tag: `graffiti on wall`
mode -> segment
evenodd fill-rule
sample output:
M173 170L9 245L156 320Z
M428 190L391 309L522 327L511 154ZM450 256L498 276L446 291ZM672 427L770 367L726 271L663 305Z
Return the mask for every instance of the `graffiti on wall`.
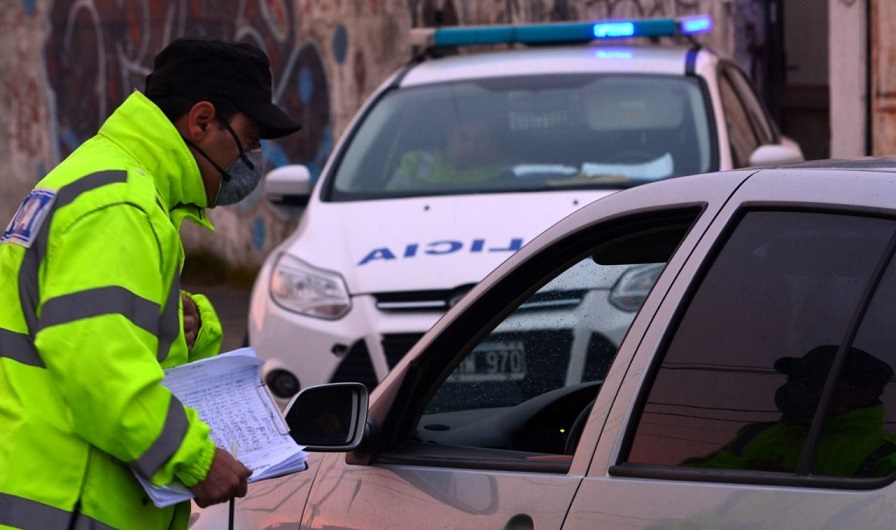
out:
M267 51L272 63L275 102L304 124L300 137L266 142L264 151L267 165L275 167L291 162L308 164L315 175L328 154L330 145L330 99L324 62L314 41L300 42L297 33L299 21L289 0L136 0L125 2L110 0L53 1L50 13L50 35L46 48L47 74L53 96L52 107L59 159L63 158L84 141L95 133L109 113L135 89L142 90L156 53L174 38L185 35L209 37L250 42Z
M564 21L604 18L636 18L673 16L697 13L708 4L706 0L503 0L485 1L481 0L408 0L413 26L426 26L471 24L535 22Z
M765 0L493 0L302 0L57 0L50 3L45 59L49 91L49 113L55 146L52 157L56 163L97 131L104 118L135 89L142 89L154 55L173 38L183 35L197 35L252 42L268 52L272 63L275 101L303 124L303 131L286 139L266 141L264 152L268 169L294 162L307 165L315 179L333 148L334 140L377 84L411 55L405 40L398 37L408 22L411 27L446 25L493 24L686 15L708 10L718 13ZM240 217L229 224L237 232L251 231L250 259L256 259L287 235L302 212L265 207L259 191L228 211ZM244 257L246 247L237 241L234 254ZM34 12L34 2L25 0L26 11Z

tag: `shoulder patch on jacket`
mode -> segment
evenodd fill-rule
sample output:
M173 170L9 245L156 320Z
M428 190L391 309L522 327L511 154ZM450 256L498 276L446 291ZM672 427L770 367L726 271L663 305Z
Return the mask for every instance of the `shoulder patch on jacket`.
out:
M57 191L41 188L36 188L25 198L0 238L0 243L15 243L29 249L57 196Z

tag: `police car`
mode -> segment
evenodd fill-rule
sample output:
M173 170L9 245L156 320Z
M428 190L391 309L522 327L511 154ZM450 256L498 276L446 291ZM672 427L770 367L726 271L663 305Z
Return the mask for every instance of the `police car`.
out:
M419 56L384 82L354 118L313 187L307 167L283 166L266 175L265 194L272 202L308 204L296 231L266 259L252 291L248 341L265 361L265 380L275 394L285 399L305 387L327 382L360 381L373 388L435 322L486 274L559 219L597 199L625 188L690 174L803 160L800 147L781 135L739 67L693 41L693 35L712 29L709 17L414 30ZM540 300L538 308L560 310L587 296L613 316L598 329L600 348L614 349L659 270L648 265L614 270L570 298ZM482 347L485 365L460 368L458 379L524 378L527 346L510 336ZM635 37L670 38L663 46L632 44ZM505 44L505 50L481 51L485 45ZM457 48L474 46L477 52L453 53Z

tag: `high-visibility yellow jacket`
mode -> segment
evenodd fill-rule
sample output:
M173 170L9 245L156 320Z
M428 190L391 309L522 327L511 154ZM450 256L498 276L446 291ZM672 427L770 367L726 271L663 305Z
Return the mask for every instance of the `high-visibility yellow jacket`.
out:
M0 526L31 528L186 528L190 503L159 510L150 502L133 474L137 472L161 485L176 478L190 487L206 477L214 452L208 426L160 385L164 368L216 354L221 344L221 324L207 299L193 294L203 324L192 351L188 351L183 332L179 277L185 256L178 229L185 218L211 228L205 216L206 197L198 165L174 126L153 103L136 91L109 117L100 130L36 185L0 238Z
M882 404L872 406L828 417L825 421L812 468L812 474L845 477L883 477L896 472L896 438L884 428L884 408ZM719 451L705 458L693 459L685 464L690 466L723 469L747 469L771 471L795 472L802 457L809 432L809 423L782 420L775 422L750 424L740 430L736 438Z

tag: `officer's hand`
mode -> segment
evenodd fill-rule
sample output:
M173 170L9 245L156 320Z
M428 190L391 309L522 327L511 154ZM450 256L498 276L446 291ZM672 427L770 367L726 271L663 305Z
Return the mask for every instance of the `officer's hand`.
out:
M198 334L201 323L199 313L195 303L187 295L182 295L183 305L183 323L184 333L188 349L192 349L194 343Z
M202 508L215 504L225 502L234 497L244 497L247 492L247 479L252 474L250 470L226 451L217 447L212 464L206 479L190 488L195 497L196 504Z

